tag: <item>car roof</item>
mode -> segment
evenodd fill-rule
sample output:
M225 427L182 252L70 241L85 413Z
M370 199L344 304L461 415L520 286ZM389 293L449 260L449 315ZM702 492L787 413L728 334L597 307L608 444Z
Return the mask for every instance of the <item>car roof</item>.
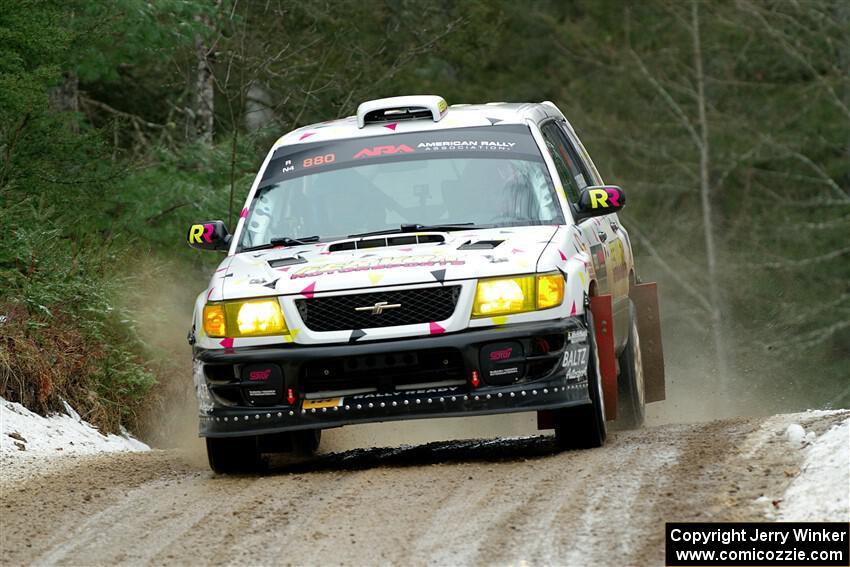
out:
M442 116L435 120L430 117L395 121L385 120L359 126L358 116L354 116L308 125L292 131L278 139L274 145L273 150L284 146L333 140L375 136L394 133L428 131L499 124L526 124L529 120L538 123L550 117L563 118L562 114L553 103L547 101L539 103L517 103L495 102L479 104L457 104L448 106ZM380 99L363 103L362 107L385 101L391 101L400 99ZM440 97L422 97L438 99ZM415 97L402 97L406 99Z

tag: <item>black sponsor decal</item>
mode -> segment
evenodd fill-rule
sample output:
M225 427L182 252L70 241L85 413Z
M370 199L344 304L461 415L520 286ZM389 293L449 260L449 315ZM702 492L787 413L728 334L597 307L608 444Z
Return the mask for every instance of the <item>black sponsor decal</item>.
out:
M586 344L578 344L571 344L566 347L562 362L562 366L566 371L566 380L575 380L584 376L586 372L589 355L589 346Z

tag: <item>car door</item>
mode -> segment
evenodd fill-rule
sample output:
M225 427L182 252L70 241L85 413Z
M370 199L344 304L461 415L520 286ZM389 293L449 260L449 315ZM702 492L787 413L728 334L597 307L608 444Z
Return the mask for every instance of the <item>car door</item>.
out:
M629 277L631 258L630 248L626 232L621 228L616 212L584 221L581 225L587 236L588 231L583 227L596 220L593 230L604 251L607 271L607 288L612 295L613 311L615 326L615 343L618 351L625 345L628 336L629 314ZM560 132L574 152L574 158L581 166L590 185L603 185L604 183L586 151L574 131L566 121L558 121L558 127Z
M578 202L581 190L588 186L596 183L595 177L580 157L559 121L552 120L542 124L540 129L553 160L568 200L573 207ZM613 231L607 216L585 219L578 224L590 246L590 253L596 275L597 293L602 294L613 294L612 281L609 263L609 240L613 240Z

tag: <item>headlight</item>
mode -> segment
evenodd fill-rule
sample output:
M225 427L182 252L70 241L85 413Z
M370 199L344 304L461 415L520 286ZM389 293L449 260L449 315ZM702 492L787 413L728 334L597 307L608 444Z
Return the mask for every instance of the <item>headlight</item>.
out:
M277 299L253 300L207 304L204 308L203 320L206 333L211 337L249 337L279 335L286 334L288 330Z
M477 318L512 314L555 307L563 303L564 287L564 277L559 273L534 275L506 278L499 278L480 280L477 285L476 293L472 311L472 317Z

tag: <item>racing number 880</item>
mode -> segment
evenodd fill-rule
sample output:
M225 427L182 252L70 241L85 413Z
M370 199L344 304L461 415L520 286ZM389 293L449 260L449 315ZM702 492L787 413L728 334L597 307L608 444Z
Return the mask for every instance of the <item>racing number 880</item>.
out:
M309 167L332 163L335 161L335 154L331 153L330 154L320 155L307 158L303 160L303 167L307 168Z

